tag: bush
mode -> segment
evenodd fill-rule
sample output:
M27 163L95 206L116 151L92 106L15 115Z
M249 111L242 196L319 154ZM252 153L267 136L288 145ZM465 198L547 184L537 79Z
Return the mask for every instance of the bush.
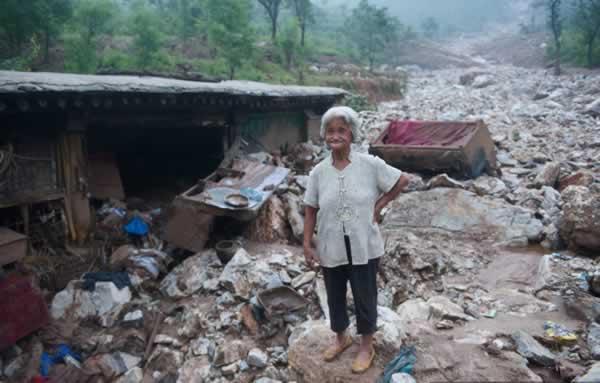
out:
M364 95L358 94L351 94L346 96L344 100L344 104L358 112L363 111L367 111L376 110L376 107L370 103L368 97Z

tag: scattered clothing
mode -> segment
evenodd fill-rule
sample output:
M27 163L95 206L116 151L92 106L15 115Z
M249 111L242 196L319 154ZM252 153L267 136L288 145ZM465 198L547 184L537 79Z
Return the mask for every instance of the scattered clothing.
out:
M403 346L396 357L386 365L383 374L377 383L390 383L392 375L397 373L401 373L412 374L413 369L416 362L416 350L414 346Z

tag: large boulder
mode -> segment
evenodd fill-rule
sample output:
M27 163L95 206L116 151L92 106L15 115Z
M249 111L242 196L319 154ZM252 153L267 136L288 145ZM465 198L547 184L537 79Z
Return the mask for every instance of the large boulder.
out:
M539 241L543 230L543 224L535 218L532 211L518 206L513 206L502 200L481 197L471 192L459 189L437 188L428 191L403 194L393 203L391 210L387 215L383 227L384 231L405 230L442 230L451 233L455 236L464 236L479 239L493 239L504 242L529 241Z
M563 206L562 210L563 214L559 226L560 234L563 239L571 249L592 253L597 253L600 249L600 193L593 193L589 188L582 186L570 186L565 189L561 195Z
M334 334L326 321L308 321L297 327L292 333L289 339L288 360L289 365L298 378L297 380L303 382L335 383L339 382L352 383L375 382L382 372L386 362L383 358L382 353L378 353L372 367L365 374L357 375L352 373L350 367L358 351L358 344L355 344L339 356L335 361L328 363L323 362L323 352L334 340Z
M195 255L186 259L172 270L162 281L160 287L161 291L167 296L175 298L185 297L191 295L200 290L205 282L215 276L215 272L209 266L212 264L221 264L215 251L211 249Z

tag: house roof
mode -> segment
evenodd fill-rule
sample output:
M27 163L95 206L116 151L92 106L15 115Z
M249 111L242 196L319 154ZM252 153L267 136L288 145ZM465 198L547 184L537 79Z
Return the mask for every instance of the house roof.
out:
M247 81L200 82L156 77L112 75L90 75L38 72L0 71L0 94L9 95L13 94L58 93L93 93L98 94L107 93L169 94L208 95L212 94L238 96L264 97L340 97L348 93L340 88L277 85Z

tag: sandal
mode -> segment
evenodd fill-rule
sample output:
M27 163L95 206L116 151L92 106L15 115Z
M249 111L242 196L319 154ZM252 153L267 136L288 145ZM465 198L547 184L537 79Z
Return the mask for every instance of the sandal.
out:
M353 342L351 337L347 335L344 344L340 347L336 345L332 346L325 350L323 357L324 361L329 362L333 361L335 359L344 351L351 346Z
M356 374L359 374L364 372L368 370L371 366L375 356L375 350L372 346L371 350L371 354L369 360L365 362L359 362L357 358L353 361L352 368L352 372Z

